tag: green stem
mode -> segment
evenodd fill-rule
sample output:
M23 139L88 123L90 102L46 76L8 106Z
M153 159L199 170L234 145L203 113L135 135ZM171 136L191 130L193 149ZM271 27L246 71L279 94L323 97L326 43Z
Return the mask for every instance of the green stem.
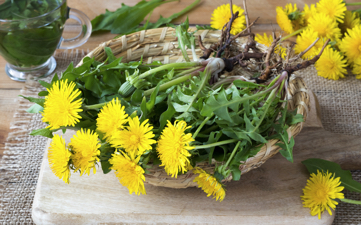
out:
M277 88L273 89L266 101L264 105L266 105L266 107L264 111L263 112L262 116L258 122L258 123L254 129L253 132L257 130L261 124L265 117L265 116L267 113L272 102L274 97L275 97L275 93L277 92Z
M188 56L187 52L185 48L186 46L183 40L182 35L182 30L181 26L178 26L176 29L176 35L178 39L178 41L179 47L185 60L185 61L190 62L190 60Z
M186 81L192 77L192 76L196 75L198 71L197 72L198 68L191 73L190 74L186 73L188 70L181 73L186 74L187 74L167 82L161 85L160 84L159 91L161 91L165 90L173 86ZM152 94L155 89L156 88L151 88L151 89L144 91L144 96L148 96ZM199 72L201 72L200 70Z
M103 106L109 102L105 102L103 103L96 104L92 105L85 105L84 104L83 109L87 110L98 109L102 107Z
M194 133L192 137L194 139L195 139L200 131L203 127L211 118L211 116L212 118L214 114L213 114L209 117L208 117L202 122Z
M298 34L302 32L305 28L302 28L298 30L280 39L280 41L283 41L289 38Z
M346 3L346 6L350 6L361 5L361 2L357 2L353 3Z
M348 199L340 199L340 201L353 204L361 205L361 201Z
M182 76L187 75L198 70L202 68L201 65L200 67L190 68L192 69L185 70L174 76L173 79L175 79Z
M263 100L263 98L261 98L255 101L249 105L251 107L257 104ZM238 112L237 111L237 115L239 115L245 111L244 107L243 109Z
M231 139L223 141L222 141L210 144L204 145L200 145L194 146L196 150L197 149L204 149L218 146L226 144L233 143L239 141L238 139Z
M234 156L241 142L242 141L238 141L237 145L236 145L231 154L231 155L227 161L223 168L224 168L224 171L226 167L227 167Z
M170 81L161 85L160 84L159 91L162 91L167 89L173 86L186 81L192 77L192 74L188 74ZM144 92L144 96L148 96L152 94L154 92L155 88L152 88Z
M172 63L163 65L153 69L147 71L139 75L139 79L142 79L150 75L160 71L175 68L173 69L184 68L189 68L197 66L201 66L201 63L199 62L185 62L181 63Z
M205 85L206 85L207 82L209 77L210 77L211 73L206 69L203 75L204 75L202 81L201 85L199 86L197 91L196 92L193 96L187 107L183 112L182 114L183 114L187 113L189 109L190 109L200 93Z

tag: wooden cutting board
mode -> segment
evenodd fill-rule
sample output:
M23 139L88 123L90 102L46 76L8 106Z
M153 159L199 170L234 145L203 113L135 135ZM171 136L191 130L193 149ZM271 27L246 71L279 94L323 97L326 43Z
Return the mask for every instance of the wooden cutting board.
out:
M361 158L359 149L361 142L359 137L334 134L323 130L316 108L315 100L313 99L313 108L304 129L296 138L294 153L295 163L290 163L279 154L269 160L259 168L241 176L241 181L228 183L226 187L227 193L225 200L220 203L209 197L199 188L175 189L156 187L146 185L147 195L130 195L127 189L120 184L113 172L105 175L100 171L96 174L81 177L77 174L72 174L70 178L70 185L66 184L51 173L45 153L40 173L33 205L32 217L36 224L153 224L272 224L332 224L335 212L331 217L327 212L322 215L322 220L310 215L308 208L303 208L300 196L309 176L307 170L300 162L306 159L315 157L338 162L346 169L360 169Z

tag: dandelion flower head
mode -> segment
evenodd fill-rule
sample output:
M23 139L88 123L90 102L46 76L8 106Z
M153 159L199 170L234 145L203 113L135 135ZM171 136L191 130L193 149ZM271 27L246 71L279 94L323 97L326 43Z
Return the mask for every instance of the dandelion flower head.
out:
M225 4L220 6L215 9L212 15L211 21L210 23L212 28L219 29L217 30L222 30L225 24L227 24L231 18L230 4ZM235 35L241 32L246 27L245 25L246 21L245 19L244 10L240 7L234 4L232 4L232 9L233 13L239 12L238 17L239 18L236 18L232 24L231 31L229 32L233 35Z
M338 51L334 50L328 45L324 50L321 56L315 65L318 75L328 79L337 80L340 78L344 78L344 74L348 73L347 72L346 68L347 64L347 62L342 55Z
M55 134L48 150L48 159L50 167L52 171L58 178L63 180L64 182L69 184L70 171L69 162L71 155L70 151L67 149L64 138L56 134Z
M190 166L190 162L188 158L192 155L188 151L195 148L189 144L195 140L192 137L191 133L185 134L185 130L186 130L192 127L188 126L185 121L175 121L174 125L168 121L167 127L163 130L161 135L158 141L157 151L160 159L162 163L160 166L164 166L167 174L177 178L177 174L180 172L185 173Z
M81 98L77 99L81 94L80 90L75 88L76 83L72 82L67 83L67 80L61 80L53 83L51 87L46 90L50 93L45 97L44 110L42 113L43 118L42 119L43 122L48 122L49 124L48 128L52 129L57 129L63 126L74 126L78 122L81 117L79 114L82 110L81 108L82 102Z
M342 24L341 22L339 25L340 29L341 27L341 32L344 33L346 33L348 29L352 29L358 25L360 25L361 23L360 19L357 13L356 12L352 12L347 10L345 13L345 16Z
M334 40L338 40L341 36L341 31L338 27L338 25L336 21L331 18L331 17L324 13L318 13L314 15L307 21L309 21L309 25L308 26L318 33L319 37L330 38L328 39Z
M116 177L118 178L120 183L128 188L130 194L134 193L137 195L142 194L146 194L144 184L145 178L144 174L145 172L142 167L138 165L140 157L139 155L136 159L132 159L124 153L115 152L109 160L109 163L112 164L111 169L115 170Z
M98 139L98 135L92 131L88 129L86 130L82 128L81 130L76 132L76 135L74 135L69 144L69 148L74 152L72 157L72 161L75 168L75 171L80 170L81 176L85 173L89 175L92 168L95 175L96 169L95 164L99 161L100 149L99 151L100 145Z
M303 30L299 36L297 36L295 48L295 53L298 54L302 52L308 48L318 37L318 33L313 30L314 29L306 28L307 29ZM306 52L302 57L304 59L309 59L317 55L324 44L323 38L320 38L313 47Z
M108 141L112 135L118 131L123 129L128 117L124 110L124 106L122 106L118 98L115 99L103 106L98 115L97 122L97 128L100 132L104 133L104 136Z
M320 0L317 4L317 10L318 12L327 14L329 17L337 20L337 22L342 22L345 15L345 11L347 10L345 2L342 0Z
M361 57L361 25L359 25L350 30L348 30L348 34L347 32L342 40L339 47L341 51L345 53L349 62L352 63L357 59Z
M315 13L316 15L317 11L315 4L311 4L310 7L306 4L305 5L303 11L305 21L308 25L308 21Z
M118 148L122 148L134 159L137 155L141 155L147 150L152 150L152 144L156 143L156 141L152 139L155 136L152 131L153 127L149 125L148 120L142 121L141 125L138 117L128 119L129 126L125 126L123 130L118 131L115 133L109 143L114 147Z
M277 14L276 19L278 24L282 30L289 34L290 34L299 29L303 26L304 20L304 18L298 10L296 5L295 3L293 7L291 3L290 3L286 5L284 9L281 7L276 7L276 12ZM292 15L297 15L295 14L299 15L295 19L291 19Z
M225 198L226 192L225 194L225 190L220 182L213 176L202 169L198 167L196 167L193 172L195 174L200 174L192 181L197 183L199 188L203 188L202 189L207 195L207 197L213 195L213 198L216 198L216 200L221 202Z
M256 34L255 39L255 41L268 47L270 47L273 41L273 38L270 34L268 37L266 33L263 34L265 35ZM280 55L284 60L285 58L287 53L287 49L281 46L282 45L277 45L275 48L275 53Z
M331 209L335 210L337 203L334 199L344 199L344 194L340 192L345 188L340 186L341 182L339 177L335 178L332 174L328 172L326 173L317 171L317 175L314 173L311 174L311 178L308 179L306 187L303 190L303 196L300 197L303 201L303 207L310 208L310 212L312 216L318 215L318 218L321 219L321 214L326 210L332 215Z

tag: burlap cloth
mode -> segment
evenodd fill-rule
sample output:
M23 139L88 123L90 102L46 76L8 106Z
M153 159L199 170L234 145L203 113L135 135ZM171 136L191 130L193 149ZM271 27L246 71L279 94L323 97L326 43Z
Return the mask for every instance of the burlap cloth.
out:
M33 224L31 217L31 209L40 168L46 143L46 138L38 136L29 136L30 131L44 127L39 114L30 114L25 111L31 104L26 100L19 98L19 108L14 115L14 121L11 125L11 131L5 144L5 150L4 155L0 162L0 224ZM354 78L354 76L350 76L337 82L328 80L317 76L314 68L309 68L302 76L305 80L307 85L317 96L321 107L322 121L325 129L333 132L350 135L361 135L361 81ZM337 206L335 224L361 224L361 206L341 203ZM54 56L58 64L56 71L58 73L65 70L71 61L76 65L87 53L80 50L73 50L71 51L62 51L56 52ZM35 82L28 82L21 91L21 95L36 97L38 92L43 89ZM357 200L361 200L361 195L351 193L345 190L345 198ZM361 170L351 172L355 179L361 182ZM46 78L49 81L51 77Z

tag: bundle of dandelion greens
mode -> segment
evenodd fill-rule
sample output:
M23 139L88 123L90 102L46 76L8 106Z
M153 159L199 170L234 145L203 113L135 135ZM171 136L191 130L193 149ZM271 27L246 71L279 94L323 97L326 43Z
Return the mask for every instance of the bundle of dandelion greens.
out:
M249 25L247 14L241 16L239 10L233 13L231 0L229 5L230 19L223 28L220 40L209 48L205 48L199 36L198 43L203 52L201 59L191 62L185 50L186 46L194 52L195 40L194 32L188 32L188 21L176 27L176 33L180 47L186 62L163 64L156 62L145 64L141 61L123 63L121 58L116 58L110 48L104 48L108 58L103 62L87 57L83 59L82 65L76 68L71 64L61 75L60 80L56 75L50 83L39 81L47 90L38 94L46 99L39 98L23 97L36 104L27 111L42 114L42 121L48 124L46 128L33 131L31 135L42 135L53 139L48 150L49 165L56 176L69 184L71 171L89 174L100 165L104 174L114 170L121 184L128 188L130 194L147 194L144 186L146 170L154 166L162 167L170 177L176 177L189 171L200 175L193 181L209 195L221 201L226 197L223 180L231 176L234 181L241 178L240 164L259 152L261 145L272 139L280 139L281 154L289 161L293 161L292 149L295 140L287 135L289 126L303 121L302 115L287 111L288 79L292 73L315 63L319 58L327 42L317 56L300 64L293 65L295 60L307 51L293 58L288 54L283 61L276 48L280 45L280 38L276 38L266 52L261 52L257 47L251 28L255 21ZM240 17L246 17L247 27L232 37L233 23ZM61 136L52 132L68 129L77 130L75 134L68 145ZM239 69L259 74L258 78L247 78L241 75L228 75L223 71L234 71ZM248 41L242 53L234 47L233 42L240 36L248 37ZM216 163L214 171L206 171L196 165L203 162Z
M361 3L347 3L342 0L322 0L309 6L306 3L302 11L298 9L296 4L293 5L290 3L283 8L279 6L276 8L277 16L277 22L283 31L289 35L284 37L283 40L297 35L294 51L298 54L306 50L315 40L320 40L310 48L302 57L304 59L309 59L318 54L326 41L330 39L331 41L318 61L315 65L318 75L328 79L337 80L344 77L347 73L347 67L351 67L353 75L356 75L356 79L361 79L361 24L360 15L361 9L351 11L347 10L347 6L361 5ZM262 36L257 34L256 41L269 46L272 39L265 34Z

